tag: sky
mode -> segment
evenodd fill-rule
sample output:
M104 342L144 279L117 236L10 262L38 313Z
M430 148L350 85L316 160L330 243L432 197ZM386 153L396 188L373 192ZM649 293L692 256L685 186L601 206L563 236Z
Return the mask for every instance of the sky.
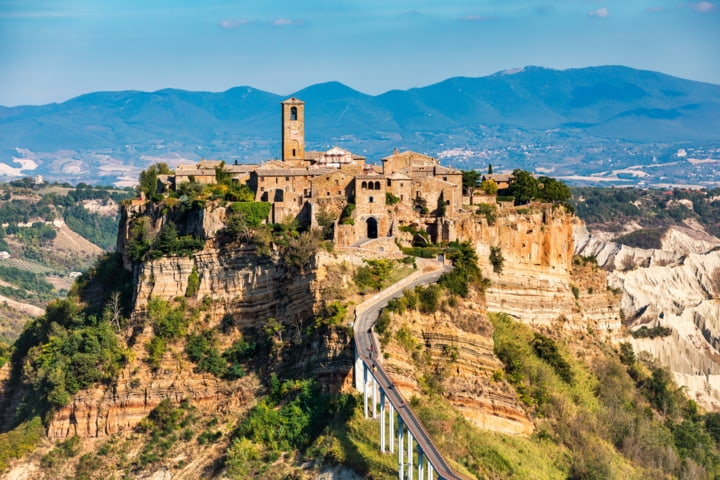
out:
M338 81L367 94L429 85L454 76L478 77L513 68L532 65L563 69L600 65L622 65L661 72L689 79L720 84L720 0L683 2L678 0L151 0L0 0L0 106L35 105L64 101L79 95L96 91L180 89L219 92L235 86L249 86L284 96L316 83Z

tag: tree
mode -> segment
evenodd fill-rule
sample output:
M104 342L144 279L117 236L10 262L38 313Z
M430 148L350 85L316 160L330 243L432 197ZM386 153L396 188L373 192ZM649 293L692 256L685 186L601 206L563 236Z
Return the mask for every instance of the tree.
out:
M488 167L488 175L493 174L493 168L492 164L489 164Z
M462 176L463 194L465 195L472 196L473 192L477 187L480 179L480 174L475 170L462 170Z
M538 193L538 199L549 202L566 201L570 199L572 195L566 184L553 178L544 176L538 179L539 188Z
M152 165L147 169L140 172L139 179L138 189L146 195L146 198L152 198L156 194L157 190L157 185L158 165Z
M496 195L498 191L498 187L497 183L493 180L491 179L487 179L489 180L484 180L481 184L480 188L487 194L490 195Z
M122 315L121 302L121 293L118 291L114 291L111 295L109 300L106 306L106 312L107 320L119 331L121 328L120 320Z
M515 205L528 203L538 195L538 180L530 173L520 169L515 169L513 172L513 179L508 189L508 193L515 198Z

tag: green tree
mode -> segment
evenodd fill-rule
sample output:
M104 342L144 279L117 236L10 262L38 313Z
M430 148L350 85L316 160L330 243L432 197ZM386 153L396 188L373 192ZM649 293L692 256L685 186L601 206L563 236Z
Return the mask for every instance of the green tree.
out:
M538 192L538 199L549 202L566 201L572 197L570 190L566 184L553 178L544 176L538 178L539 189Z
M157 165L152 165L147 169L140 172L139 178L138 191L145 193L146 198L150 199L154 197L157 191L157 178L159 171L159 166Z
M480 178L480 174L475 170L462 170L462 176L463 194L465 195L472 196L473 192L478 186Z
M480 188L487 194L492 195L496 195L498 191L498 187L497 183L493 180L491 179L487 179L489 180L484 180L481 184Z
M514 197L516 205L529 203L533 199L537 197L538 193L538 180L530 173L520 169L515 169L513 172L513 176L512 181L508 189L508 194Z

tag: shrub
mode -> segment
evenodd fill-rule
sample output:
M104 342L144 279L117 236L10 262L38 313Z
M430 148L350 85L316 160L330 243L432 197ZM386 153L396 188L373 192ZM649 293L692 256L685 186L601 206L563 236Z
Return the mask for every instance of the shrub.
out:
M547 362L555 371L560 378L567 383L571 383L573 379L573 374L567 361L561 356L555 343L552 339L536 332L531 343L532 348L537 356Z
M479 204L477 209L475 213L478 215L484 215L489 226L495 225L497 217L496 210L497 212L497 208L495 205L487 204Z
M442 292L441 286L433 284L426 287L417 287L416 290L419 302L419 311L426 314L435 313L439 307L439 303Z
M243 218L247 225L252 228L257 227L267 219L270 213L271 208L271 204L267 202L258 202L250 201L248 202L237 202L233 203L229 206L230 214L228 217L232 221L233 218L238 217Z
M188 278L188 282L185 294L186 297L192 297L196 295L200 285L200 279L198 274L197 267L193 264L193 268Z
M641 326L638 330L631 331L631 335L635 338L649 338L666 337L671 335L673 330L672 328L658 325L650 328L646 326Z
M384 259L375 259L371 260L364 260L366 265L358 268L353 276L353 280L360 290L364 292L378 290L382 288L392 270L394 263L392 260Z
M504 260L501 249L500 247L491 247L490 250L489 260L493 267L493 271L498 274L502 272Z
M400 198L389 192L386 192L386 204L390 205L394 205L400 202Z

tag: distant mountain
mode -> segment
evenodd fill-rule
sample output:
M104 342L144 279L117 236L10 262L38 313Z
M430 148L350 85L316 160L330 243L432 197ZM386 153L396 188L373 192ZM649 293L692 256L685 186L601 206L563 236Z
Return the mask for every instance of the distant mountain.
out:
M622 152L634 149L643 164L676 151L678 146L717 147L720 143L720 86L615 65L566 70L526 67L479 78L455 77L430 86L403 91L395 90L376 96L367 95L336 82L313 85L291 95L306 101L306 147L321 150L336 144L376 160L398 147L446 157L449 163L485 164L494 156L496 163L525 167L557 168L563 158L581 156L590 165L599 148L608 157L618 158L617 146L623 144ZM150 93L134 91L88 93L63 103L38 106L0 107L0 175L41 174L49 178L112 181L122 172L117 164L140 169L158 157L194 159L202 157L253 163L279 154L279 104L285 97L248 87L237 87L221 93L197 92L169 89ZM38 168L20 171L13 157L33 159ZM447 152L462 150L460 158ZM117 165L100 169L105 161ZM525 144L524 151L515 151L518 144Z

